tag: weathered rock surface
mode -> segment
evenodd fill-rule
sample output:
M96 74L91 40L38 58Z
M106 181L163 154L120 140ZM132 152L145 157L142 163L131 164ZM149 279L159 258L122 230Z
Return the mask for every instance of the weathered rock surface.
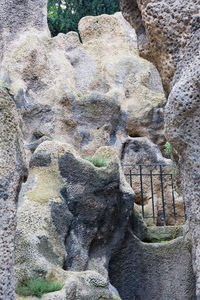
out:
M165 111L165 128L166 136L178 153L182 171L183 194L187 208L188 219L193 241L193 265L196 273L197 283L196 292L198 300L200 298L200 229L199 225L200 219L199 199L200 191L200 158L199 154L200 148L200 129L199 125L200 121L200 93L199 78L200 74L199 39L200 35L199 20L199 14L200 4L198 0L180 1L165 0L161 1L121 0L121 4L124 15L130 22L137 32L139 50L141 55L155 64L161 76L165 92L168 97L168 101Z
M111 283L116 286L123 300L133 300L137 299L148 300L164 300L168 299L179 300L195 300L195 278L192 267L191 248L191 242L188 238L180 237L171 242L157 243L144 243L135 237L131 232L127 232L124 242L113 257L110 263L110 267L109 271Z
M0 44L0 62L6 52L11 47L9 46L14 40L15 44L19 38L20 39L22 36L30 35L30 33L40 35L49 35L49 30L47 24L47 15L46 0L38 0L34 1L34 2L30 0L26 1L24 0L20 1L16 0L2 0L0 4L0 13L1 17L0 22L0 37L1 35Z
M43 299L94 300L113 299L108 280L108 266L113 253L119 245L123 244L129 221L129 217L133 204L133 192L125 181L117 156L110 148L102 147L94 156L102 156L109 160L108 166L99 169L79 157L78 152L84 155L92 155L100 146L111 145L120 155L127 137L147 137L160 146L165 140L163 133L163 108L165 103L159 77L153 65L138 56L135 32L119 13L113 16L85 17L79 24L81 43L77 33L71 32L66 35L61 34L53 39L49 37L46 19L46 1L10 1L2 0L0 6L1 19L0 24L0 79L7 83L21 117L21 126L26 146L28 161L30 161L30 175L21 192L18 216L18 226L16 242L16 285L28 278L43 276L53 280L63 281L64 285L62 291L43 296ZM9 187L10 199L3 207L3 224L1 245L7 248L0 257L3 261L0 277L0 294L2 285L3 300L14 300L12 273L11 267L15 225L15 213L14 198L17 194L23 171L23 161L20 147L13 143L13 135L8 146L13 152L3 152L2 160L9 175L10 186L5 180L4 165L2 169L3 194L6 198L5 187ZM11 133L17 135L18 125L15 121L14 105L10 108L10 104L3 110L9 110L9 117L0 122L3 135L9 131L6 126L11 126ZM182 261L186 258L188 270L180 269L185 285L182 293L187 295L187 289L193 292L187 277L189 273L193 280L188 252L179 247ZM128 252L133 251L137 244L135 241L128 244ZM140 235L144 234L146 228L140 219L142 229ZM14 229L11 234L7 236L7 224L9 229ZM62 143L67 142L74 146L77 152L70 146ZM162 75L165 88L169 88L166 82ZM158 290L157 285L151 294ZM165 269L171 268L170 262ZM164 283L167 278L162 277Z
M65 282L62 290L56 292L44 294L41 300L78 300L76 299L83 300L89 300L87 299L94 300L116 300L109 289L109 282L102 276L98 273L94 271L87 271L83 272L66 272L65 277ZM38 300L38 297L22 297L17 295L17 300Z
M112 251L122 238L125 233L133 200L133 192L128 187L123 176L117 159L110 167L114 173L106 175L113 177L111 181L102 178L103 171L94 171L94 167L85 162L91 170L91 174L85 175L86 187L82 181L80 169L76 179L82 184L69 183L68 173L61 169L71 160L79 168L85 165L71 148L51 143L44 144L44 141L57 140L70 143L83 155L92 155L101 145L111 145L120 155L126 136L147 136L160 145L164 143L163 128L163 108L165 101L158 74L153 65L138 56L135 33L121 15L93 17L84 18L78 27L83 44L76 33L61 34L53 39L50 38L46 19L46 1L8 1L2 0L0 6L0 79L11 87L9 91L13 98L21 117L20 123L26 147L27 159L30 163L30 176L22 191L18 215L19 220L16 244L16 282L31 277L42 275L65 280L65 275L68 271L63 271L63 265L67 269L76 270L95 269L107 277L107 268ZM11 277L8 291L13 299L13 282ZM83 299L95 297L90 290L90 297L83 288ZM60 163L61 157L66 151L72 154ZM86 190L85 196L81 198L79 187ZM99 180L99 185L96 191L95 175ZM110 159L114 154L104 149ZM96 207L90 207L91 198L95 203ZM73 291L73 297L79 297L78 292ZM74 174L74 169L70 167L68 171ZM105 297L111 297L107 287L107 293ZM9 180L14 189L16 184ZM9 244L13 251L12 240ZM68 197L70 197L70 203L66 203ZM7 213L14 212L11 208ZM31 236L30 231L36 235ZM78 189L73 189L74 184ZM88 183L92 183L91 189Z
M168 165L173 162L169 159L166 159L162 154L158 146L151 141L151 140L146 137L137 137L133 138L129 137L130 138L127 138L124 144L123 154L122 152L121 160L124 165L140 165L144 164L146 165L151 164L155 164Z
M80 21L79 30L82 41L81 44L77 33L71 32L65 35L61 34L54 38L49 38L46 32L46 24L40 32L35 32L28 27L25 35L23 30L18 34L22 37L9 43L1 65L0 78L11 85L15 101L22 118L22 130L29 158L31 156L30 149L33 143L37 144L41 138L55 139L72 144L82 155L92 155L101 146L111 145L120 155L124 141L127 136L147 136L159 145L163 145L165 139L163 133L163 108L165 101L159 76L154 66L145 60L139 57L137 49L135 32L122 16L120 12L112 16L104 15L96 17L85 17Z
M68 271L76 271L95 270L108 279L108 264L113 251L122 240L128 227L130 213L133 207L134 193L126 181L120 167L117 155L112 148L102 147L95 153L96 157L105 157L108 161L108 166L98 168L88 161L81 159L71 146L57 142L44 141L35 151L30 162L30 173L27 181L23 186L20 196L18 215L15 262L16 266L16 284L18 285L27 278L35 278L42 276L60 281L67 282ZM90 298L85 297L79 299L93 299L92 293ZM80 298L68 298L71 300Z
M171 241L178 237L184 236L185 235L185 231L186 225L181 225L179 226L154 226L148 227L148 228L145 239L143 240L142 238L142 241L146 241L152 243L158 242ZM191 241L190 239L190 243L191 245Z
M135 213L132 221L130 216L133 206L134 193L126 182L119 163L119 158L113 149L109 147L102 147L95 153L94 157L102 157L108 160L108 166L99 168L81 158L71 146L60 142L44 141L36 149L30 161L30 171L28 179L24 185L20 194L16 243L16 284L18 285L27 278L34 278L40 276L64 283L62 290L44 295L42 300L66 299L70 300L103 299L114 300L113 295L109 288L109 278L113 285L117 287L123 300L133 300L137 295L145 299L165 299L174 295L174 299L193 299L194 291L194 283L191 263L190 242L181 238L171 243L150 245L142 243L128 231L128 224L133 227L137 224L138 228L133 229L140 238L145 240L149 238L148 233L142 219ZM18 300L24 299L17 295ZM35 300L34 296L28 299Z
M0 89L0 300L11 300L15 299L13 290L14 286L13 272L14 264L13 256L14 248L14 243L16 224L16 208L20 186L25 174L24 154L23 149L22 136L19 127L19 123L18 116L15 105L13 101L8 94L8 93Z

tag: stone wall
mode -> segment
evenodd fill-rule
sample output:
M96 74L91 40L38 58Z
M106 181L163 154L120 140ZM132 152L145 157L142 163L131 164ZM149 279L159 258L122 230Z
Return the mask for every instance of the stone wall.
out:
M181 237L171 242L155 243L143 243L129 231L126 236L121 246L114 256L110 263L110 267L109 271L111 283L117 288L123 300L164 300L168 299L179 300L195 300L195 280L192 267L191 250L191 241L188 240Z
M23 151L22 136L19 127L18 116L16 112L15 105L13 101L8 94L0 89L0 164L0 300L11 300L15 299L14 292L14 280L13 276L14 260L14 244L16 224L16 210L19 190L25 174L24 156Z
M28 27L25 31L19 28L17 38L10 41L6 39L6 47L0 70L0 79L10 85L14 96L14 100L21 116L22 129L28 161L38 144L47 139L70 143L83 155L90 156L101 146L111 146L121 155L124 141L129 136L147 136L155 143L162 146L165 142L164 134L163 109L165 102L161 81L157 71L151 63L139 57L137 47L135 31L119 12L112 16L106 15L95 17L89 16L82 19L79 24L79 31L82 42L80 42L78 34L74 32L70 32L65 35L61 34L54 38L50 38L46 32L46 25L40 24L41 30L37 31L37 27ZM31 11L31 7L21 6L25 10ZM35 19L35 13L32 17L34 25Z
M54 278L60 274L66 274L62 266L71 271L84 271L78 274L71 272L65 283L64 294L49 295L49 300L57 297L73 299L95 299L95 285L101 298L114 299L108 288L107 268L111 257L117 245L121 243L128 224L133 197L133 192L121 178L118 159L110 169L106 168L108 180L104 180L105 170L97 171L91 164L63 153L58 153L60 167L51 166L50 153L38 153L45 145L45 140L57 140L70 143L84 156L91 155L101 146L112 146L120 156L127 137L147 137L159 145L163 145L165 138L163 134L163 109L165 101L158 74L154 66L138 56L135 32L119 13L113 16L85 17L79 24L81 43L77 33L71 32L66 35L61 34L54 38L50 38L46 17L46 9L47 1L10 1L2 0L0 6L0 79L8 85L7 92L0 92L0 121L1 145L0 160L1 164L0 177L0 254L0 299L5 300L14 300L13 265L14 238L16 223L15 212L19 189L25 172L22 140L16 109L18 110L28 161L30 161L30 176L26 185L31 202L24 195L20 204L17 243L17 259L16 263L18 270L17 280L25 276L30 253L42 259L37 261L33 255L31 263L38 263L38 273L29 265L29 275L36 276L42 268L43 275L53 273ZM199 187L199 166L196 162L198 158L198 132L196 128L199 120L197 69L191 65L191 58L198 64L195 52L198 36L195 8L191 5L192 22L187 21L187 13L176 21L178 28L172 27L169 41L174 36L169 53L165 53L165 44L168 36L167 29L155 31L157 48L162 43L161 51L156 51L153 40L146 46L147 37L143 26L155 24L164 22L151 23L150 12L156 7L152 6L141 22L141 12L135 1L138 23L136 27L137 34L141 34L139 41L139 51L148 59L153 50L152 60L160 71L166 94L171 92L166 110L167 135L174 147L181 155L183 169L186 169L183 178L194 246L199 240L199 231L197 225L199 218L197 195ZM180 269L185 285L182 292L187 296L192 284L186 279L191 275L189 250L185 249L185 242L181 241L174 242L182 254L181 263L186 256L186 269ZM160 253L153 251L150 245L141 250L145 257L146 267L150 275L148 258ZM127 248L129 252L136 248L141 249L141 243L127 235ZM127 282L120 279L119 283L114 279L112 270L110 276L122 293L122 298L128 297L122 287ZM69 224L73 220L68 237L68 224L58 223L57 214L68 218ZM48 238L43 234L49 224L47 216L51 217L51 212L55 223L51 227ZM164 10L162 18L171 16L171 9L163 4ZM174 267L177 256L176 248L165 246L172 254L175 250L175 257L171 258ZM179 38L180 27L184 25L182 19L188 27L183 36ZM59 244L56 229L60 234L61 247L53 252ZM153 298L158 287L151 277L154 288L152 292ZM90 193L81 198L81 191L85 191L85 185ZM84 282L91 283L89 292L84 289ZM102 273L105 278L93 273L94 269ZM133 257L127 255L133 265L137 265ZM34 237L27 229L36 228ZM61 186L69 189L69 194L60 188ZM68 212L63 215L62 203ZM174 270L171 278L178 279ZM57 261L57 269L50 261ZM99 178L97 183L90 173ZM196 263L197 277L200 264ZM32 205L24 208L26 201ZM53 246L48 244L51 237ZM140 276L145 276L142 268ZM195 253L198 260L198 247ZM140 295L144 292L138 287ZM153 11L153 17L159 13ZM176 44L181 46L178 52ZM110 227L110 215L113 221ZM189 40L191 46L186 47ZM104 219L108 223L104 227ZM175 71L174 81L171 80ZM183 104L188 107L185 111ZM167 278L161 277L164 282ZM169 256L165 253L167 261ZM188 129L185 137L186 126ZM70 259L66 260L68 254Z
M193 266L196 273L197 282L196 291L198 299L200 299L200 229L199 225L200 221L199 194L200 196L200 158L199 154L200 148L200 104L200 90L199 79L200 75L199 40L200 35L199 20L199 12L200 6L199 1L194 0L186 1L180 1L166 0L160 1L122 0L121 5L124 15L131 24L136 30L138 38L138 45L140 54L154 63L159 71L168 100L165 110L165 134L167 139L172 145L179 155L179 163L182 173L182 186L184 199L186 204L190 230L192 235L193 245Z
M97 148L103 145L111 145L120 155L127 135L147 136L160 145L166 141L163 135L163 108L165 101L159 76L153 65L138 56L135 32L119 13L112 16L86 17L79 23L79 31L82 40L81 44L77 33L71 32L66 35L62 34L54 38L50 38L47 23L47 1L23 1L10 1L3 0L0 4L0 79L10 96L2 94L2 113L3 117L0 121L1 132L8 140L2 154L2 189L3 197L7 199L6 187L8 189L9 201L2 200L2 224L1 232L2 240L1 244L6 254L1 257L2 264L0 289L4 300L14 299L12 267L13 267L13 244L16 224L15 215L17 198L23 171L22 147L21 136L17 139L19 130L17 116L19 114L27 161L33 163L32 155L38 146L46 140L57 140L71 143L83 155L93 155ZM94 252L90 269L99 258ZM48 199L48 182L42 182ZM53 177L52 187L58 184L58 178ZM98 253L99 245L96 241L93 246ZM41 244L46 246L46 240L41 237ZM109 256L112 251L112 245L107 250ZM7 233L12 231L9 237L7 242ZM23 218L19 224L26 223ZM18 234L17 241L18 246L20 238ZM113 207L109 207L107 218L109 218L109 210ZM34 191L36 200L38 193ZM128 215L124 220L128 223ZM37 220L37 213L33 216ZM33 237L29 231L29 238ZM23 244L23 251L27 250ZM3 101L4 97L9 103ZM72 233L71 239L75 238Z
M102 147L96 152L96 157L104 157L107 161L107 165L103 167L96 167L90 162L81 158L78 154L70 145L57 142L45 141L37 148L30 162L30 171L27 182L23 185L20 195L19 200L15 258L15 282L17 287L29 278L45 277L64 284L62 292L67 300L105 299L113 300L112 294L109 290L108 265L113 252L122 242L128 227L130 213L133 207L134 193L124 178L117 155L111 147ZM88 282L88 275L92 283L86 287L79 282L79 278ZM71 276L74 277L74 286L70 285Z

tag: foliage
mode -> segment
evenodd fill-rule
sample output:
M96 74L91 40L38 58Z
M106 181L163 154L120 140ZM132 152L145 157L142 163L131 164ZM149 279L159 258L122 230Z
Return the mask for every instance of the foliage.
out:
M17 288L16 293L23 296L35 296L39 298L41 298L44 293L47 293L57 291L62 289L63 285L64 284L58 283L53 283L45 279L37 278L39 279L35 279L29 280L23 285Z
M0 83L0 89L2 90L3 89L7 89L5 88L10 89L10 85L5 82L1 80Z
M168 142L166 142L165 145L165 149L164 150L165 154L170 156L172 153L172 147L170 143Z
M4 90L8 92L10 95L14 95L14 93L12 89L11 85L1 80L0 81L0 90Z
M108 162L109 161L104 158L100 157L87 157L84 159L92 163L94 166L99 167L103 167L107 166Z
M121 300L121 298L115 295L114 296L115 300Z
M78 31L78 25L79 21L82 17L90 15L95 16L103 14L112 14L120 10L119 4L119 0L111 0L113 1L107 0L48 0L48 23L52 36L56 36L59 32L66 33L72 31Z

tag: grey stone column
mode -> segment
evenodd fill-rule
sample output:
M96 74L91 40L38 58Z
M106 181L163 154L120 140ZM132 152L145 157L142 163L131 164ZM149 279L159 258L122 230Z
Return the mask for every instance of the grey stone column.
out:
M14 258L14 243L16 224L16 212L18 195L22 181L24 177L26 169L24 163L23 146L18 123L18 118L14 103L8 94L0 89L0 300L11 300L15 299L14 288L14 279L13 275L14 263L13 256Z

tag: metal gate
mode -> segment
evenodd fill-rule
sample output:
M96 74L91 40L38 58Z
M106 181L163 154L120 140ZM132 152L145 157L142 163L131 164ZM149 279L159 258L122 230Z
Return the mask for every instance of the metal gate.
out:
M179 194L177 190L176 182L174 182L174 168L172 165L154 164L145 165L145 164L136 165L132 165L125 164L123 167L125 176L130 185L136 193L136 201L141 207L141 212L143 219L151 219L154 224L161 225L174 225L177 223L184 223L186 218L185 207L183 200L181 201L182 198Z

